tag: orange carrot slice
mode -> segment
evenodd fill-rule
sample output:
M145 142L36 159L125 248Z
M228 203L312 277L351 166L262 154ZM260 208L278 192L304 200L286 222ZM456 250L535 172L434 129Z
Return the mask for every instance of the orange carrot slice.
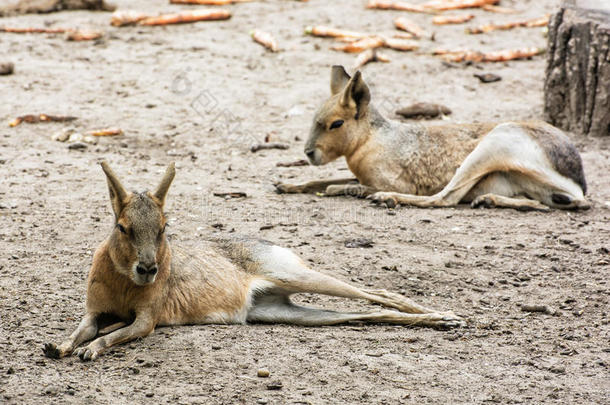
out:
M387 63L391 60L385 55L381 53L376 49L369 49L360 53L357 57L354 64L354 69L358 69L367 64L373 62L382 62Z
M225 20L231 18L231 14L228 10L220 9L201 9L197 10L185 11L179 13L160 15L156 17L151 17L138 21L140 25L150 26L165 25L183 23L188 23L202 21Z
M471 20L475 17L473 14L467 14L463 15L450 15L436 16L432 18L432 23L436 25L454 24L458 24L467 22Z
M148 14L132 10L117 10L112 14L111 19L111 25L116 26L120 26L131 25L135 24L144 19L152 17L150 14Z
M320 37L328 37L339 38L344 37L357 38L361 38L366 37L371 35L352 31L334 28L326 26L309 26L305 28L305 34Z
M88 135L100 137L109 136L116 136L121 135L123 134L123 130L119 128L107 128L105 129L90 131L89 130Z
M93 40L101 38L105 34L101 31L93 30L73 30L66 33L66 40L71 41L86 41Z
M276 41L271 34L260 30L254 30L250 32L250 34L254 41L262 45L269 50L276 53L279 49Z
M426 35L426 32L422 28L412 21L404 17L399 17L394 20L394 24L396 28L414 35L416 37L420 38Z
M384 0L369 0L365 8L371 9L392 10L407 11L412 12L431 13L432 11L428 8L421 5L416 5L402 1Z
M342 45L337 45L332 47L331 49L339 51L350 53L358 53L363 51L369 49L380 47L384 45L383 39L376 37L366 37L353 42Z
M419 44L416 42L408 40L397 38L384 38L384 46L395 50L404 51L411 51L419 49Z
M66 32L70 29L58 28L40 28L28 27L24 28L14 27L0 27L0 32L15 33L36 33L57 34L61 34Z
M170 0L170 3L175 4L182 4L205 5L227 5L237 3L243 3L253 1L251 0Z
M487 33L496 30L507 30L512 29L518 27L540 27L547 26L549 22L550 15L548 14L544 16L539 18L529 20L508 22L509 23L495 24L488 24L477 27L474 27L466 29L466 33L473 34L478 34Z
M426 3L422 4L422 7L429 9L440 11L452 10L466 8L476 8L481 7L485 5L494 5L500 2L497 0L434 0Z
M529 48L513 49L490 52L464 51L451 51L443 49L438 49L432 52L435 55L440 55L444 60L452 62L461 62L465 61L478 62L499 62L529 58L545 52L544 48L539 48L531 47Z

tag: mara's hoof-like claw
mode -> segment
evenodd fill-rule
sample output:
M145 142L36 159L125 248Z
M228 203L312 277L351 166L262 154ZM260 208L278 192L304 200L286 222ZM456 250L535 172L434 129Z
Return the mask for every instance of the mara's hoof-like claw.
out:
M79 357L82 361L92 361L96 360L99 356L99 353L88 346L86 347L80 348L75 351L75 355Z
M495 201L491 196L485 195L480 195L475 198L471 203L471 207L474 208L482 207L485 208L492 208L496 206L496 202Z
M466 322L461 318L451 312L446 312L439 314L443 317L437 322L437 327L443 329L448 329L464 327L466 326Z
M53 343L46 343L43 348L43 352L46 357L56 359L60 359L61 357L61 353L58 347Z
M295 193L299 191L294 187L297 187L293 185L284 183L274 183L274 185L276 193L280 194L291 193Z
M374 204L379 205L385 204L388 208L395 208L397 205L397 200L393 197L392 193L381 192L377 192L367 197L367 199L371 199Z

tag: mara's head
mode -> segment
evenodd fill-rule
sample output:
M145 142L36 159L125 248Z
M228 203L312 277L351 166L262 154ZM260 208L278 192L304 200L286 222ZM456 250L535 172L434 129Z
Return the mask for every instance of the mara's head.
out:
M370 92L359 71L351 78L342 66L332 66L330 85L331 96L324 102L315 115L307 142L304 151L312 165L323 165L349 153L370 130L368 120Z
M168 243L165 235L166 219L163 210L166 196L175 174L175 167L173 163L169 165L162 180L154 192L127 192L115 174L106 162L102 162L102 169L106 175L112 207L115 215L115 225L109 240L109 254L116 271L128 277L137 285L153 284L157 276L159 264L167 251Z

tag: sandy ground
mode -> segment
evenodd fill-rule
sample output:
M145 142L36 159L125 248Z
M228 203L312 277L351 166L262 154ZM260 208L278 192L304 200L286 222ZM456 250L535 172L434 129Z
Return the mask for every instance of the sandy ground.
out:
M302 36L305 25L326 24L362 31L392 33L392 19L402 13L364 10L364 1L307 1L260 1L228 7L235 13L230 21L155 28L111 28L108 13L74 12L4 18L0 25L100 28L107 30L105 41L72 44L54 36L1 34L1 58L15 62L15 75L0 77L0 218L0 403L199 403L203 404L438 403L604 403L610 397L608 301L610 214L610 140L573 138L583 155L593 208L585 212L524 213L510 210L379 208L359 199L274 194L272 183L346 176L344 160L322 167L277 168L275 163L300 159L314 110L328 95L330 65L353 65L354 56L330 51L332 41ZM468 327L447 331L379 325L304 328L280 325L162 327L146 339L114 348L93 364L72 358L56 361L42 357L42 343L61 340L75 328L84 309L85 281L93 250L114 225L104 178L97 162L107 158L131 189L153 187L169 161L177 161L178 173L168 203L172 242L196 246L200 236L235 232L259 236L292 248L317 269L353 283L399 291L428 306L455 311L468 320ZM541 29L520 29L474 37L463 35L463 26L432 27L429 16L415 14L410 17L436 34L436 43L423 39L421 53L388 52L392 63L367 65L363 71L379 109L392 118L394 109L418 101L441 102L454 110L447 122L541 118L544 57L506 63L449 67L424 52L437 46L486 50L546 45ZM80 131L116 126L125 130L125 136L105 139L82 150L68 150L67 144L51 140L51 135L71 125ZM502 1L503 5L525 11L515 17L478 12L471 24L537 17L556 8L558 1ZM74 123L23 124L11 129L6 122L28 112L79 116ZM317 306L365 310L368 304L306 294L297 300ZM249 29L266 29L278 38L283 52L272 54L250 40ZM156 11L181 9L162 0L121 1L121 7ZM249 146L266 137L291 144L288 151L249 152ZM546 304L558 310L555 315L521 312L520 304ZM370 249L347 249L345 239L368 237L376 243ZM226 201L211 194L216 191L245 191L249 198ZM503 76L501 82L482 84L472 75L489 71ZM259 367L270 368L270 379L255 376ZM267 390L268 383L281 381L281 390Z

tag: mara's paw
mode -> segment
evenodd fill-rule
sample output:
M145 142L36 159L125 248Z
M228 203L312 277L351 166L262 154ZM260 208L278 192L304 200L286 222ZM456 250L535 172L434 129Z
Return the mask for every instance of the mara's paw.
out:
M52 343L46 343L43 348L43 352L46 357L55 359L59 359L63 357L63 355L61 351L57 346L56 344Z
M463 327L467 326L465 320L449 311L447 312L437 313L439 319L435 320L434 327L441 329L449 329Z
M393 193L389 192L378 192L366 197L369 199L375 204L380 205L385 204L389 208L395 208L397 205L397 201Z
M289 193L295 193L299 192L296 186L294 185L282 183L275 183L274 185L276 193L280 194Z
M79 357L82 361L92 361L96 360L99 356L100 352L90 344L90 345L75 350L74 354Z
M456 315L452 312L451 311L441 313L442 317L443 315L442 322L446 323L446 327L450 328L465 327L467 323L464 319Z
M474 208L482 207L483 208L492 208L496 207L496 202L492 195L478 195L471 203L471 207Z

